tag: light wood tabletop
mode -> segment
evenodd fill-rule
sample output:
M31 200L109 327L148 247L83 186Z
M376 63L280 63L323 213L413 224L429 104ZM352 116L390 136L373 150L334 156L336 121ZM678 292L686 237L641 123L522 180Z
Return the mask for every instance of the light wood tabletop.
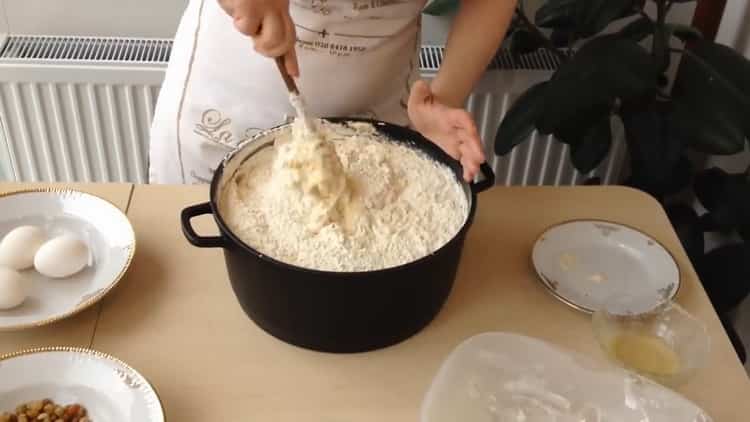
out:
M372 353L340 355L318 353L290 346L267 335L244 315L230 287L221 251L190 247L180 231L179 214L184 207L207 201L208 187L134 186L127 213L137 234L138 251L127 277L104 299L97 323L97 307L70 320L24 334L0 333L0 351L52 344L83 344L113 355L133 365L154 384L164 404L168 420L297 421L418 421L421 401L439 366L454 347L473 335L489 331L509 331L535 337L601 359L605 359L594 338L589 317L557 301L538 282L530 265L530 251L535 240L547 227L568 220L590 218L619 222L642 230L664 244L677 259L683 279L677 302L707 324L713 345L708 366L679 391L707 411L717 421L743 421L750 412L750 383L662 208L656 201L637 191L619 187L543 188L496 188L480 195L477 217L468 237L454 290L441 314L423 332L399 345ZM129 197L129 186L84 186L83 189L120 203ZM195 221L200 234L214 234L218 230L209 217Z

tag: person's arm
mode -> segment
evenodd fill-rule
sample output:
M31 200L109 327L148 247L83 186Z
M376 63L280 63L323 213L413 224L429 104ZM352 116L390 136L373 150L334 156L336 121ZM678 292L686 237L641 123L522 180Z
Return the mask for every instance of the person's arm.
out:
M513 17L517 0L462 0L460 8L451 29L442 66L431 84L432 92L440 102L453 107L463 107L467 98L497 52Z
M461 162L464 172L464 178L469 181L475 178L485 158L476 125L471 115L464 109L465 101L495 55L507 30L513 15L517 0L463 0L458 14L455 19L447 44L445 58L437 75L430 85L423 81L417 81L412 88L408 105L409 117L415 128L423 135L439 146L448 154Z
M286 68L290 75L295 77L299 76L299 68L295 49L296 37L296 30L289 13L289 0L218 0L219 5L233 18L235 28L241 33L253 38L255 50L262 55L273 58L283 57Z

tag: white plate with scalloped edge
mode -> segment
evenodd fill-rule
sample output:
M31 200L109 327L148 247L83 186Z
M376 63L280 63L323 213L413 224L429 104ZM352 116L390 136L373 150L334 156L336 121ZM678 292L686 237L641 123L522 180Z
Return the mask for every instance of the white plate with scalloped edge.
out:
M65 189L41 189L0 194L0 239L14 228L25 225L34 225L43 229L50 238L63 233L70 233L84 240L91 251L90 265L81 272L67 279L57 280L48 279L32 269L21 272L28 297L24 303L17 308L0 311L0 331L19 330L46 325L74 315L101 300L123 277L133 258L135 250L135 234L129 220L119 208L107 201L91 194Z
M122 422L164 422L165 418L162 404L153 386L138 372L123 362L113 357L93 350L70 348L50 348L25 351L0 357L0 416L4 412L11 412L19 405L38 400L49 399L62 406L78 404L86 408L89 418L93 421Z
M675 260L666 248L653 238L638 230L616 223L593 220L580 220L553 226L540 236L533 249L532 260L535 270L546 288L557 298L576 309L589 313L595 312L612 297L624 294L639 298L641 303L631 304L635 307L627 311L646 312L675 297L680 287L680 272Z

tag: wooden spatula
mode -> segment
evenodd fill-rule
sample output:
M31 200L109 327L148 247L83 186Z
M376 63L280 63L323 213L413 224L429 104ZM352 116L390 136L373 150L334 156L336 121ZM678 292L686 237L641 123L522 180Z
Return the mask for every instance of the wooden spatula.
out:
M306 110L305 103L301 95L294 79L287 71L283 57L277 57L275 60L280 73L284 81L290 96L290 101L296 112L298 118L302 119L304 126L310 133L314 133L315 129L309 118Z

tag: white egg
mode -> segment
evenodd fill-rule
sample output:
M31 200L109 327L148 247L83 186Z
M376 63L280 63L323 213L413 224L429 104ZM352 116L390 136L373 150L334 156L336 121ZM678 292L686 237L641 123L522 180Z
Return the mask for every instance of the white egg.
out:
M90 258L90 254L88 246L83 241L72 235L66 234L48 241L39 248L34 260L34 267L42 275L52 278L67 278L74 275L82 270L89 264Z
M18 272L12 269L0 267L0 311L13 309L19 306L25 301L26 297L25 288L22 277Z
M34 264L34 257L40 247L47 239L45 233L41 228L33 226L22 226L14 229L5 236L0 243L0 265L19 271L31 268Z

